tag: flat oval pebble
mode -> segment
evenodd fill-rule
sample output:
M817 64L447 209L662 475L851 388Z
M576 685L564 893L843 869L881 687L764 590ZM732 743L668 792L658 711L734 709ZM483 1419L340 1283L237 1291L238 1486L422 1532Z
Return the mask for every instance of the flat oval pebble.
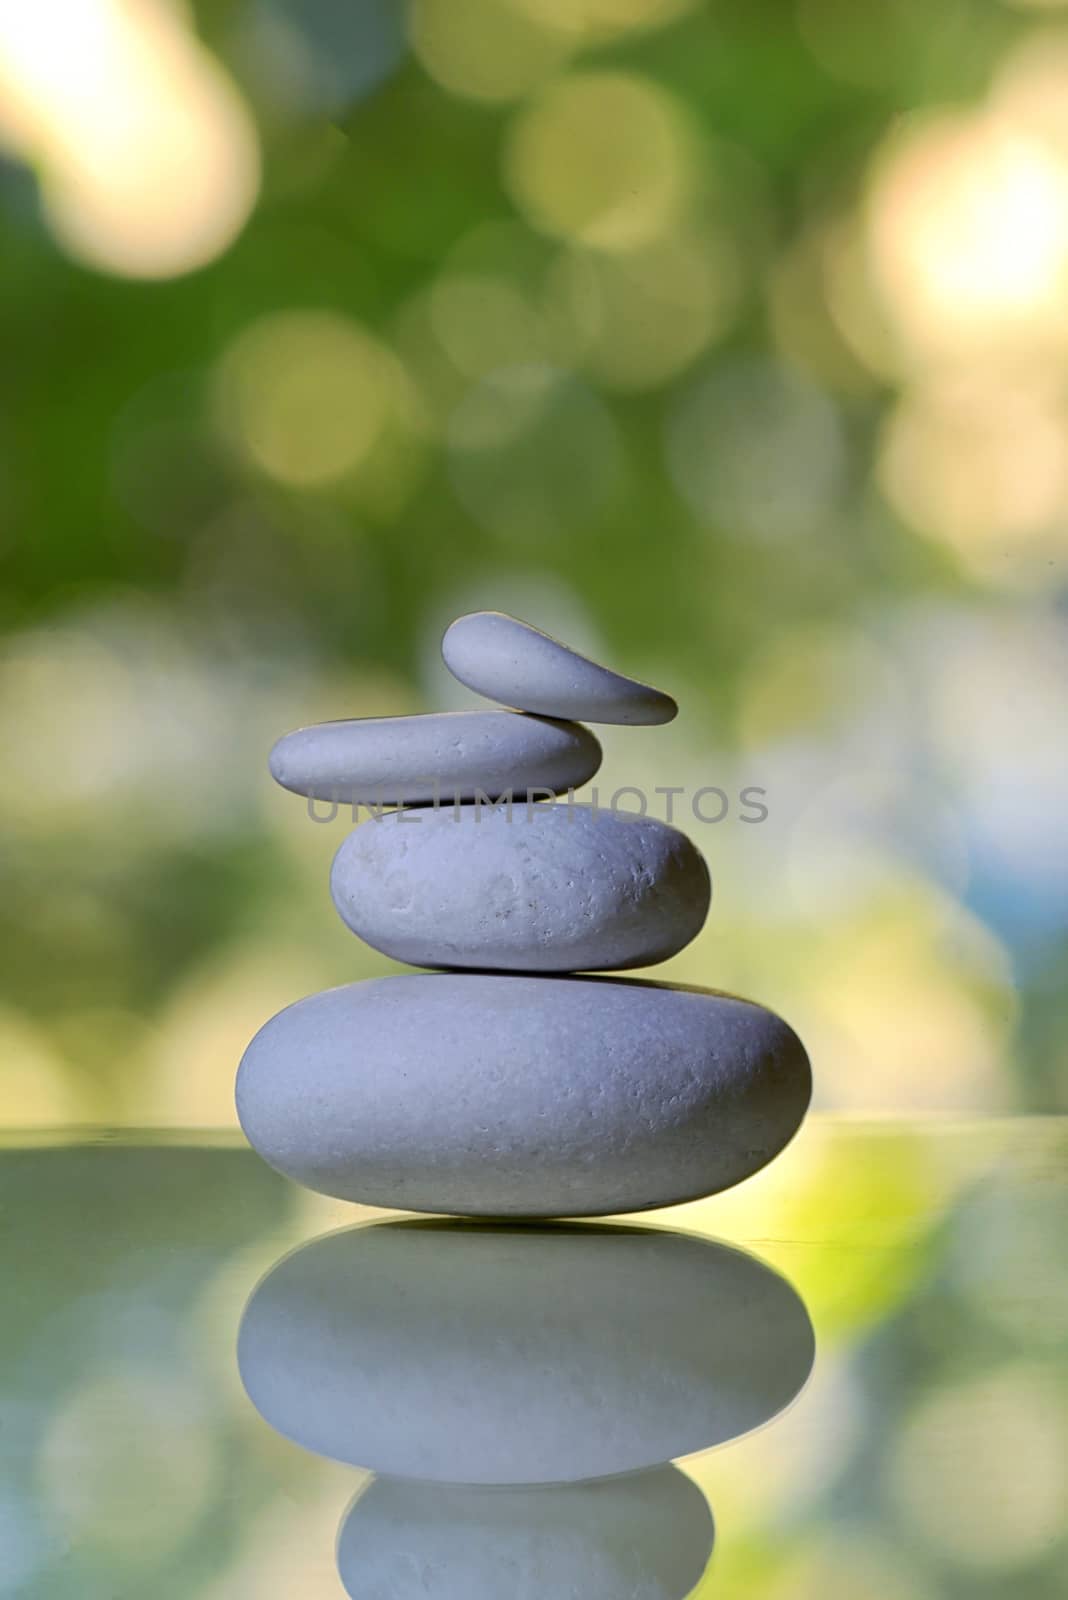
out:
M520 619L495 611L482 611L464 615L451 624L442 638L442 656L454 677L477 693L503 704L543 715L614 724L644 725L668 723L677 715L677 703L665 693L599 665Z
M706 918L711 892L708 870L698 850L683 833L661 821L578 804L519 804L503 810L477 806L387 813L356 828L337 851L331 875L331 897L344 922L367 943L395 959L415 965L548 972L639 967L667 959L693 940Z
M351 1600L525 1600L621 1600L683 1600L699 1581L710 1557L714 1534L710 1510L698 1487L676 1468L668 1466L608 1482L515 1488L442 1486L381 1477L360 1493L340 1528L337 1545L338 1574Z
M238 1337L238 1367L249 1398L267 1422L284 1436L317 1454L395 1477L482 1484L569 1482L641 1470L730 1441L768 1422L798 1394L813 1366L815 1337L805 1307L790 1284L759 1260L739 1250L673 1230L632 1226L500 1227L421 1221L365 1225L325 1235L291 1252L258 1284L246 1307Z
M521 796L534 789L560 794L589 780L600 767L602 749L591 731L574 723L508 712L447 713L335 721L309 726L287 734L276 743L269 756L270 773L283 788L322 801L373 806L473 800L480 794L495 798L510 789Z
M239 1119L251 1144L271 1165L312 1190L370 1205L477 1216L578 1216L626 1212L678 1203L731 1187L767 1164L795 1134L810 1100L810 1067L800 1040L780 1018L753 1003L714 993L634 980L465 973L407 975L357 982L303 999L272 1018L250 1042L239 1068L236 1094Z

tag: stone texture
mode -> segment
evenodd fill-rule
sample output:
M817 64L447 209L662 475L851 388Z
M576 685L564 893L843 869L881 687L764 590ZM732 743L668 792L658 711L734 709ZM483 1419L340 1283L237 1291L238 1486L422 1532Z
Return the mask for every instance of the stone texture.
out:
M797 1037L781 1019L753 1003L708 992L633 980L476 974L408 975L357 982L296 1002L267 1023L248 1046L238 1071L237 1110L248 1140L270 1164L311 1189L370 1205L488 1217L595 1215L669 1205L727 1188L765 1166L793 1136L809 1103L809 1062Z
M393 1477L486 1484L568 1482L641 1470L727 1442L769 1421L797 1395L812 1368L815 1341L807 1314L793 1287L759 1260L727 1246L665 1229L626 1226L506 1227L411 1220L352 1228L321 1237L289 1254L259 1283L246 1308L238 1338L238 1366L250 1399L271 1426L309 1451Z
M341 1527L337 1547L338 1574L351 1600L563 1600L574 1596L586 1600L684 1600L700 1579L712 1551L713 1525L708 1505L695 1483L671 1466L610 1481L527 1488L439 1486L394 1479L377 1479L356 1500Z
M706 917L710 896L709 874L700 853L682 832L656 819L593 810L586 805L520 804L507 811L474 806L386 814L357 827L337 851L331 877L331 894L342 919L363 940L393 958L415 965L540 972L635 968L667 959L695 938Z
M677 703L665 693L599 665L523 621L500 612L484 611L461 616L446 629L441 650L447 667L457 679L476 692L499 703L548 716L616 724L663 724L677 715Z
M601 749L592 732L574 723L509 712L495 711L333 721L306 727L287 734L274 745L269 758L270 773L283 788L323 801L362 805L427 804L439 796L445 801L475 799L480 791L493 798L510 789L522 795L535 788L559 794L588 781L600 767Z

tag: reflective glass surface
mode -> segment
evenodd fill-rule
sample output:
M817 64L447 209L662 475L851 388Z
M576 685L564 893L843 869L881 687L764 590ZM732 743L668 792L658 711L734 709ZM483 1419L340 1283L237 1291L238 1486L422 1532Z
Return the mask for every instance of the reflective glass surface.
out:
M0 1594L77 1600L393 1597L566 1596L677 1600L690 1593L776 1600L904 1600L1062 1597L1068 1588L1068 1128L1064 1121L864 1123L814 1117L778 1163L736 1191L682 1208L590 1226L484 1226L363 1211L298 1191L230 1138L7 1136L0 1150L4 1314L0 1327Z

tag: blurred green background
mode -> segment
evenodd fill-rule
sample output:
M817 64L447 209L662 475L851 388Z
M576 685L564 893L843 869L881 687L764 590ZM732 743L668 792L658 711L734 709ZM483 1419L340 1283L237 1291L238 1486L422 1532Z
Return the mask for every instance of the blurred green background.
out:
M317 825L265 773L271 742L299 722L478 704L446 676L436 649L447 620L480 605L508 609L676 695L683 711L667 730L606 730L601 798L623 785L723 788L730 808L718 825L677 815L710 860L716 898L703 936L657 974L746 992L784 1011L810 1046L822 1106L845 1111L1068 1110L1068 1012L1061 978L1068 921L1068 629L1068 21L1055 4L813 0L264 0L40 0L0 9L0 321L0 530L5 561L0 669L3 963L0 1017L7 1122L231 1126L233 1069L255 1028L289 1001L322 986L392 969L342 927L327 898L327 865L346 824ZM747 826L736 798L746 785L766 790L767 821Z

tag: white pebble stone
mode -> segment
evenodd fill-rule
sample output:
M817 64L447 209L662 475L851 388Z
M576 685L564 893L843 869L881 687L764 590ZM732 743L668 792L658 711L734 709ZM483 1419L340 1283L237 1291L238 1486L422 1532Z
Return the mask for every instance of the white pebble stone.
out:
M248 1396L271 1427L309 1451L389 1476L478 1484L568 1482L641 1470L722 1444L766 1423L796 1396L812 1368L815 1341L807 1313L794 1288L759 1260L724 1245L671 1230L622 1226L505 1228L423 1221L366 1225L328 1234L288 1254L254 1289L238 1337L238 1365Z
M529 624L503 613L483 610L454 620L442 639L442 655L449 670L460 681L479 694L503 704L544 715L615 724L661 724L673 720L678 708L671 696L593 662Z
M793 1136L809 1103L810 1063L796 1035L781 1019L753 1003L712 993L635 980L471 974L408 975L355 982L299 1001L268 1021L248 1046L239 1069L236 1094L239 1119L250 1142L271 1165L311 1189L369 1205L480 1216L596 1216L668 1205L727 1189L767 1164Z
M601 747L591 731L574 723L502 711L446 713L335 721L306 727L287 734L274 745L269 758L270 773L283 788L323 801L369 806L474 800L481 794L495 798L509 789L524 796L530 789L563 793L588 781L601 765Z
M710 898L709 874L700 853L683 833L659 820L578 805L521 803L505 810L475 806L388 813L355 829L336 852L330 890L340 916L364 941L395 959L417 965L539 972L634 968L665 960L693 940L705 920Z
M568 1597L597 1600L683 1600L699 1581L711 1553L714 1529L708 1505L697 1486L675 1467L665 1467L611 1481L517 1488L430 1485L398 1479L377 1479L358 1496L341 1527L336 1548L339 1576L351 1600L552 1600Z

